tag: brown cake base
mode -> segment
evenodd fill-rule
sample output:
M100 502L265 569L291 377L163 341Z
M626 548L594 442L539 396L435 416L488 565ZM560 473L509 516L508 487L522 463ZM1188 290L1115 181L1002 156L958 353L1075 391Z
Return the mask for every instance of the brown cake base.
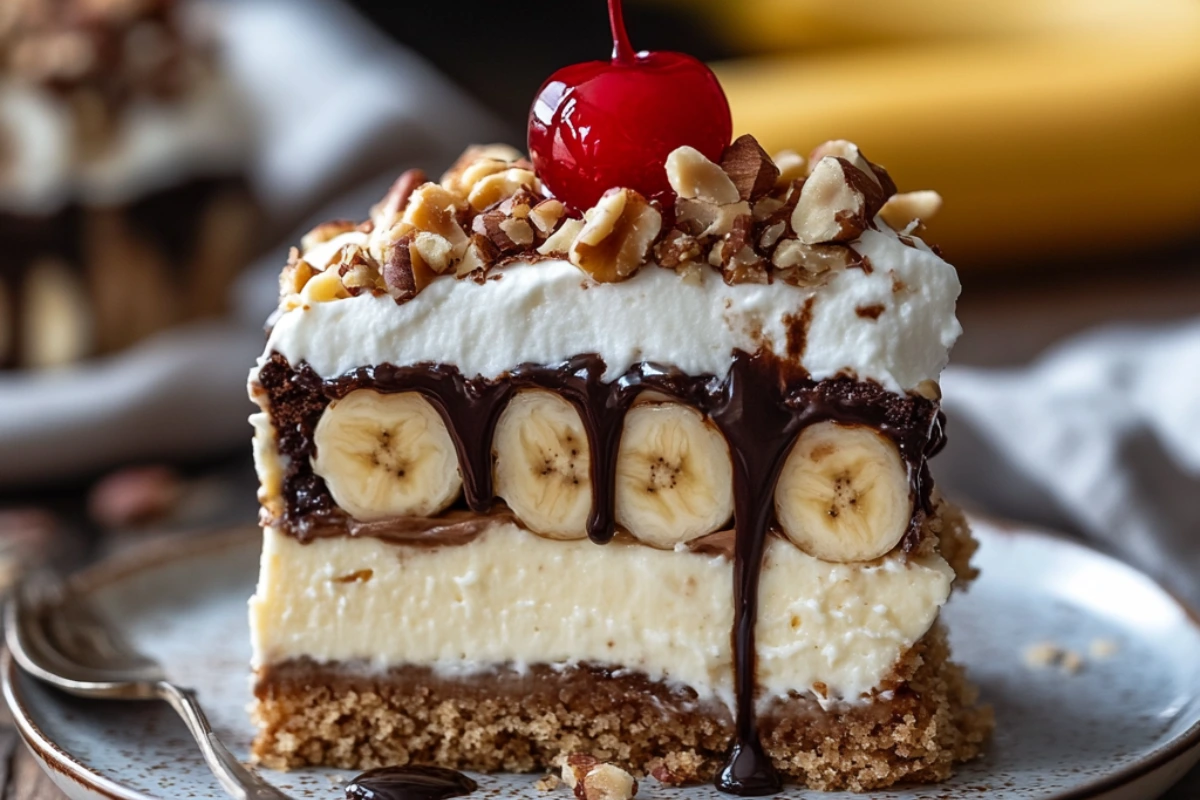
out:
M469 679L438 677L425 668L401 668L373 676L352 667L291 661L260 670L256 691L260 734L254 745L254 758L273 769L320 765L354 769L418 762L471 770L526 772L554 768L569 753L584 752L672 783L710 781L731 742L733 724L726 708L699 704L694 694L634 675L587 667L557 670L542 665L520 674L509 670ZM975 707L976 693L951 661L944 631L939 624L905 655L896 669L891 697L878 697L869 705L823 711L811 698L795 697L779 702L763 716L761 728L766 749L782 773L813 788L863 790L885 787L901 781L934 782L948 778L954 764L977 756L992 727L991 709Z

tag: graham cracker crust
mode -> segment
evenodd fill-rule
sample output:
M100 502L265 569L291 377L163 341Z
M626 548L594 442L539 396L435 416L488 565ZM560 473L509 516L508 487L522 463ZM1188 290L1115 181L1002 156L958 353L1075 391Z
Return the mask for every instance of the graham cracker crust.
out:
M448 678L419 667L402 667L374 675L350 665L323 665L302 659L269 666L257 674L255 718L261 729L252 751L256 760L278 770L319 764L354 770L417 762L468 770L526 772L552 768L573 752L589 753L641 776L651 772L674 783L705 782L712 778L732 740L732 721L726 708L698 702L693 692L648 680L645 676L587 666L561 669L538 665L520 673L508 669L473 678ZM766 750L782 773L814 789L864 791L902 782L933 782L948 778L954 764L977 756L993 725L991 710L975 707L976 694L957 665L951 664L944 630L939 623L899 661L894 678L871 703L824 711L811 697L794 696L778 701L761 717L761 729Z

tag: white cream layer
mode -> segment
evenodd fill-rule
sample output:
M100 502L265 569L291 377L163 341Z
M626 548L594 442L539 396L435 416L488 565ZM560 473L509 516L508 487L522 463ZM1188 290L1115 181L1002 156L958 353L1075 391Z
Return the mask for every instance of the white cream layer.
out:
M449 676L482 672L497 665L566 664L585 662L623 667L694 689L702 700L715 700L732 708L732 563L723 557L661 550L634 544L595 545L588 541L559 541L540 538L511 523L498 523L470 544L433 549L402 547L369 538L328 538L305 544L267 527L258 590L249 604L255 667L306 656L320 662L362 661L379 670L394 665L425 665ZM903 653L928 631L949 593L954 573L939 555L916 560L893 554L876 565L833 564L814 559L789 544L773 540L766 549L758 621L758 680L766 698L810 691L818 681L829 687L825 705L841 698L854 703L888 676ZM336 580L371 569L370 580Z
M114 137L100 153L86 160L78 155L75 138L75 122L69 107L51 92L0 80L0 138L6 150L0 161L0 209L32 214L52 212L68 201L77 201L92 205L120 204L196 175L224 174L246 167L254 140L246 105L230 82L210 75L200 81L186 99L176 103L140 101L122 111Z
M714 270L704 270L701 282L688 284L673 272L649 265L623 283L596 284L565 260L508 266L496 272L500 279L483 282L445 278L435 280L412 301L398 306L391 298L366 295L328 302L310 302L278 317L265 350L281 352L293 365L304 360L323 377L334 377L363 365L433 362L456 365L464 374L495 377L521 363L554 363L579 354L596 353L604 357L610 381L641 360L672 365L690 374L726 375L735 349L754 352L763 347L786 356L789 328L796 325L808 299L813 301L801 364L816 380L844 373L877 381L894 392L912 389L926 379L937 379L961 330L954 311L960 288L956 270L920 242L911 248L886 229L867 232L852 246L870 260L873 270L850 269L839 272L824 286L807 290L785 284L728 286ZM305 256L319 268L343 244L363 237L353 232L316 248ZM869 313L873 306L883 307L876 317Z

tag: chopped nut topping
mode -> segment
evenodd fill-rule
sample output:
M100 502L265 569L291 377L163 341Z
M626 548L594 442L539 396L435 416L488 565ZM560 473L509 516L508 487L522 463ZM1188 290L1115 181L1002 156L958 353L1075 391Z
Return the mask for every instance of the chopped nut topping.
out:
M516 168L512 168L486 176L471 188L468 199L473 210L481 212L513 196L523 189L527 189L540 193L540 183L532 171Z
M882 192L875 180L843 158L828 155L818 162L800 192L798 201L791 218L792 227L801 243L812 244L848 241L855 238L865 230L884 202Z
M806 161L804 157L792 150L784 150L775 155L774 161L780 173L777 179L776 188L790 186L794 181L803 179L807 176Z
M584 221L579 219L566 219L554 234L547 238L545 242L536 250L538 254L544 256L566 256L575 240L584 228Z
M862 261L861 256L848 246L835 244L825 245L808 245L793 239L781 241L775 252L771 263L777 268L776 276L784 282L801 287L810 287L819 285L829 278L833 272L860 265Z
M306 252L315 246L329 241L344 233L352 232L356 226L354 222L347 220L335 220L319 224L301 238L301 250Z
M398 221L415 189L426 182L425 174L420 169L410 169L402 174L393 184L381 202L372 208L370 219L374 229L389 229Z
M308 280L300 293L301 297L312 302L329 302L340 299L344 299L351 296L349 292L343 284L337 270L333 269L329 269L316 274Z
M513 147L503 144L474 145L468 148L442 177L440 182L446 189L465 196L478 181L490 174L501 171L523 160L522 154Z
M385 245L382 274L388 289L397 302L404 302L413 298L431 282L436 276L413 246L416 236L409 234Z
M904 233L911 232L910 226L915 222L925 222L935 216L942 206L942 197L935 191L925 190L892 195L885 203L879 213L885 222L894 230Z
M300 257L298 248L292 247L289 256L289 261L280 274L280 296L284 297L300 293L308 282L316 273L312 266Z
M845 159L873 180L883 192L885 199L896 192L896 188L886 170L870 161L863 155L857 145L845 140L832 140L822 144L812 151L808 160L811 172L822 158L831 156Z
M676 149L668 157L666 164L668 181L673 191L682 199L697 200L712 204L725 205L736 203L741 199L738 190L730 176L718 165L709 160L701 152L691 147L685 146Z
M753 136L746 134L734 141L723 155L720 165L734 183L741 199L751 201L764 197L773 190L780 175L780 170Z
M697 239L677 229L673 229L667 232L666 236L655 246L654 255L659 266L668 269L676 269L684 265L698 261L702 255L702 249Z
M456 269L456 277L462 278L474 272L485 272L494 264L500 255L499 251L486 236L476 234L471 237L470 242L463 257L459 262Z
M733 228L736 219L750 214L749 204L743 201L722 205L700 200L681 198L676 202L676 223L681 230L697 238L726 236Z
M550 235L563 217L565 213L565 205L557 199L548 199L542 201L533 207L529 214L529 218L541 236L545 237Z
M854 144L840 140L823 143L808 160L788 150L771 159L752 136L742 136L727 148L718 165L693 148L683 146L671 153L664 168L676 196L670 209L627 188L613 188L581 219L571 216L562 201L546 196L531 164L510 147L473 147L436 183L427 182L422 172L412 169L400 177L364 224L338 220L318 226L303 237L304 249L323 244L354 230L367 234L366 248L355 242L339 249L323 273L294 249L281 276L281 306L289 310L305 300L321 301L371 292L406 302L441 274L484 281L495 264L549 257L565 258L598 282L617 282L632 276L651 257L660 267L674 270L683 282L702 283L712 268L729 284L782 282L805 287L817 286L838 271L857 266L870 273L871 264L846 244L875 224L876 215L898 230L900 241L918 246L908 235L941 204L933 191L896 195L885 169L868 161ZM672 225L664 231L664 212Z
M643 263L662 226L662 215L638 193L627 188L607 193L585 216L586 223L568 251L569 261L600 282L614 282L626 279L635 273Z
M385 293L386 287L376 265L363 248L357 245L347 245L340 250L336 262L336 270L349 294L355 297L365 291Z

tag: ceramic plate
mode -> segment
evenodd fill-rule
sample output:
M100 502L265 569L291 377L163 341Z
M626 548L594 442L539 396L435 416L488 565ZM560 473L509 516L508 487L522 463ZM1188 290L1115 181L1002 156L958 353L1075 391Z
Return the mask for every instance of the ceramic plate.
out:
M965 767L946 785L876 793L880 798L1104 799L1155 797L1180 778L1200 757L1200 622L1154 582L1125 565L1073 543L1036 532L977 522L982 576L969 592L957 595L946 608L955 651L996 711L998 731L984 758ZM135 646L161 660L176 681L196 688L219 734L234 751L245 755L253 732L245 712L250 699L246 602L254 587L258 537L245 531L156 544L85 572L78 581L103 613L120 623ZM4 694L23 737L57 783L75 800L102 798L224 798L181 724L161 703L117 703L74 699L41 686L6 662L3 666ZM351 773L317 769L265 775L296 798L339 798ZM547 798L534 790L530 776L480 776L478 797ZM1029 664L1029 648L1047 641L1082 657L1078 671ZM649 779L638 797L707 800L722 796L710 788L664 789ZM785 797L850 798L791 789Z

